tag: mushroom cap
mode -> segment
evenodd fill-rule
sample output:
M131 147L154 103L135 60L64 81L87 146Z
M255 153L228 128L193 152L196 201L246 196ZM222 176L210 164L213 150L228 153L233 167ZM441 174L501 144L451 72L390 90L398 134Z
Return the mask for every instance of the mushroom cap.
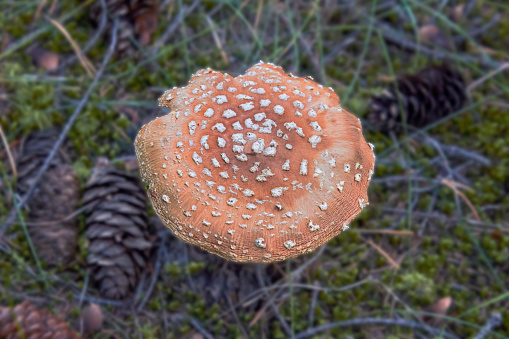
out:
M159 105L170 108L171 112L144 125L134 141L142 178L148 185L148 195L156 212L164 224L180 239L229 260L240 262L273 262L311 252L345 230L347 226L368 203L367 189L374 167L373 146L364 140L360 120L340 107L339 99L332 89L317 84L310 77L300 78L285 73L280 66L260 62L249 69L246 74L235 77L209 69L198 71L186 87L169 89L159 100Z

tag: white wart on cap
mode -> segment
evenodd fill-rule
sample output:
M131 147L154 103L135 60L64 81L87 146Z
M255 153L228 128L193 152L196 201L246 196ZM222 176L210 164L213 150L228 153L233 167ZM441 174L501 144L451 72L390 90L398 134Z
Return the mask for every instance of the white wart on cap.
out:
M243 75L235 77L208 69L197 72L186 87L169 90L159 99L159 105L170 108L171 113L150 122L141 129L134 143L143 180L149 183L149 196L156 212L163 222L178 238L229 260L241 262L269 262L282 260L312 251L342 232L356 215L368 204L367 189L374 167L373 147L364 140L360 120L340 107L339 99L333 90L313 82L311 78L299 78L285 73L281 68L271 64L257 63Z

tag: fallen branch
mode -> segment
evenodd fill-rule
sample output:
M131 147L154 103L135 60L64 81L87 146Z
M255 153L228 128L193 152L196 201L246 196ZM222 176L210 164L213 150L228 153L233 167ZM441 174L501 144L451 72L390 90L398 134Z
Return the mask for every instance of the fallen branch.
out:
M445 145L434 139L428 136L424 137L417 137L418 140L422 142L427 144L431 144L435 146L439 146L446 154L452 157L457 157L474 160L476 162L486 166L491 166L491 160L484 156L460 147L452 145Z
M313 328L308 329L296 335L294 339L301 339L310 337L324 331L339 327L343 327L367 325L385 325L406 327L415 330L423 330L433 335L445 338L460 339L456 336L448 333L440 329L438 329L412 321L401 319L364 318L358 318L360 319L355 319L331 323Z
M472 64L479 63L484 66L499 68L503 63L490 59L473 57L469 55L458 53L454 53L438 49L432 49L417 43L407 38L405 34L400 33L388 25L380 21L376 21L375 24L382 34L384 38L399 46L413 51L422 53L438 59L452 59L456 58L466 63Z
M486 335L487 335L494 329L498 327L502 324L502 319L500 313L495 313L491 314L488 320L485 325L481 328L477 335L473 338L476 339L484 339Z

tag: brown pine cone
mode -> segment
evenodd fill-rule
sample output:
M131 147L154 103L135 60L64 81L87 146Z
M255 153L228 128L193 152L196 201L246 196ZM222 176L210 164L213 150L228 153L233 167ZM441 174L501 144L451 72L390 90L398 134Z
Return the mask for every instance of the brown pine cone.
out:
M136 39L139 45L146 46L150 41L151 35L155 32L157 25L157 15L158 3L154 0L105 0L108 13L108 20L106 32L111 32L113 21L116 18L119 22L118 31L117 54L120 58L133 53L137 50L136 45L131 39ZM92 5L90 15L94 22L99 23L102 15L102 8L99 0Z
M438 66L433 66L426 68L414 75L407 75L397 79L397 89L393 83L382 94L373 97L370 104L370 110L367 119L376 129L387 132L392 130L399 134L402 130L403 114L407 125L421 128L442 118L460 109L466 100L466 91L465 82L461 74L446 64Z
M77 246L78 228L74 218L64 219L76 211L79 197L79 185L75 171L69 163L64 151L61 151L54 157L50 166L38 184L36 190L28 204L29 210L29 234L39 257L49 265L67 264L74 258ZM22 154L18 163L19 177L17 188L20 195L24 195L34 180L36 175L52 148L58 137L58 133L54 129L42 132L37 132L30 136L23 146Z
M23 338L30 339L76 339L80 338L65 322L55 317L46 309L39 309L26 300L23 303L19 304L12 309L8 307L0 307L0 339L19 339Z
M123 298L136 287L141 273L146 267L148 263L149 252L153 245L148 228L148 219L146 211L146 196L136 177L115 168L107 163L95 168L93 173L85 189L83 203L86 209L86 235L90 243L87 261L92 269L92 273L99 286L100 293L106 298L117 299Z

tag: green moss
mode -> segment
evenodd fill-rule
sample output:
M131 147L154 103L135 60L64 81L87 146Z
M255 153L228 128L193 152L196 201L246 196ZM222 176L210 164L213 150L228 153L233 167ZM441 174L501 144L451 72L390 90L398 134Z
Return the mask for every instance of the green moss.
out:
M413 273L406 273L397 277L394 285L395 289L409 298L414 302L429 304L435 300L436 294L436 289L435 284L433 279L426 276L420 273L415 272Z

